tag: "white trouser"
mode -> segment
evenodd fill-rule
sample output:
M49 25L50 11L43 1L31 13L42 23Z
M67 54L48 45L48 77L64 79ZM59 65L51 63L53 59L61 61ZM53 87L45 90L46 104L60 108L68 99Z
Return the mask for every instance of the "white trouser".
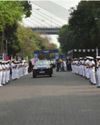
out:
M97 86L100 86L100 68L98 68L96 73L97 77Z
M90 75L90 73L89 68L86 68L86 78L89 79Z
M95 68L93 67L94 68L90 68L90 81L94 84L96 84L96 79L95 72Z
M8 70L6 70L5 77L5 81L7 84L8 80Z
M5 84L6 83L5 79L6 81L6 70L4 70L3 73L2 80L2 84Z
M2 71L0 71L0 87L2 84L2 75L3 75Z

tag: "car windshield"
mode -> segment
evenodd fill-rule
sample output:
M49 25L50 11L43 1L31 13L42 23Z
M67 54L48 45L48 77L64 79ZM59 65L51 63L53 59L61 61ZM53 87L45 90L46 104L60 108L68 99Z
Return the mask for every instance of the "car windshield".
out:
M41 61L36 62L36 66L42 66L46 65L46 66L50 65L49 61L45 60Z

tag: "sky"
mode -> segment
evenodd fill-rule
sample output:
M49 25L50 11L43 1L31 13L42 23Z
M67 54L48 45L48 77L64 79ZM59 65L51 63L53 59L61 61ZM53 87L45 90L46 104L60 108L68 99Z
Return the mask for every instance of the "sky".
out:
M32 14L30 18L23 19L23 24L27 27L62 27L63 25L68 23L68 20L71 6L72 7L76 7L78 4L80 0L33 0L31 1L32 5ZM53 42L57 44L58 47L59 45L59 44L57 40L58 35L51 35L50 37L49 35L49 39L51 36L51 42Z
M43 27L43 26L45 27L58 26L58 27L63 25L67 23L68 23L68 21L70 10L71 7L75 7L78 3L81 0L33 0L31 1L32 5L32 13L31 17L23 20L23 21L26 26L35 27Z

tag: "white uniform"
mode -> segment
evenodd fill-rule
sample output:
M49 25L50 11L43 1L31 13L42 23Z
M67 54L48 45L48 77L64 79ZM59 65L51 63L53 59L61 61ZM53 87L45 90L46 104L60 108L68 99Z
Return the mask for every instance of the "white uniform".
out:
M17 79L17 63L15 61L14 66L14 73L15 71L14 79Z
M16 65L16 78L19 79L19 61Z
M5 79L6 81L6 69L5 64L2 64L3 71L2 78L2 84L4 84L5 86L6 82Z
M10 65L8 64L6 65L7 69L7 83L10 79Z
M20 61L19 66L19 79L21 76L21 70L22 66Z
M90 73L90 79L91 83L95 85L96 83L95 68L95 64L94 60L93 60L89 62L90 68L89 67Z
M5 83L9 82L8 81L8 67L6 63L5 66L5 70L6 68L5 75Z
M89 71L89 62L88 58L85 62L85 71L86 77L88 80L90 76Z
M0 63L0 88L2 85L2 76L3 72L2 69L2 65Z
M64 71L66 71L67 66L66 65L66 61L63 61L64 67Z
M78 63L77 67L78 73L80 76L81 74L81 60L79 60Z
M97 87L100 87L100 60L98 61L97 62L97 73L96 71L97 79Z
M84 66L85 60L82 60L81 64L82 62L82 76L85 77L85 64Z
M75 73L78 74L79 72L79 68L78 70L79 64L78 60L76 60L75 63Z
M12 80L16 79L15 78L15 65L12 61L11 65L12 71Z

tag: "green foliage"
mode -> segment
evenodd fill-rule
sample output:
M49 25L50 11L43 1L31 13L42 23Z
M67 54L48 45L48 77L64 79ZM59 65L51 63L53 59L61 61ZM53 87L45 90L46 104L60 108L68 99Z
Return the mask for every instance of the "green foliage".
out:
M23 56L32 56L33 51L37 49L39 50L42 49L51 49L56 48L56 45L49 43L49 40L46 38L41 37L40 35L41 34L33 33L32 29L23 27L24 26L19 25L18 21L21 21L22 18L25 14L25 17L29 17L31 14L31 10L32 8L30 2L26 1L0 1L0 45L2 46L3 50L3 52L1 48L1 53L3 53L6 49L6 44L8 47L8 54L11 55L15 56L15 55L20 53Z
M6 25L10 25L10 26L14 24L17 20L20 20L23 13L23 10L21 5L20 2L15 1L11 2L13 1L0 1L0 31L4 30L6 27Z
M64 52L66 52L71 49L76 49L83 48L83 49L100 47L100 16L100 2L98 1L81 1L77 7L77 9L73 9L70 15L69 24L67 26L63 26L60 31L59 34L59 40L61 44L61 47Z
M31 2L25 1L20 1L23 8L24 13L26 17L30 17L31 13L32 7L30 3Z
M57 49L57 45L53 43L49 43L47 47L47 49L51 50L56 49Z
M29 17L31 13L31 4L27 1L0 1L0 45L3 46L1 47L5 49L5 42L7 39L8 50L8 54L16 55L16 52L17 54L20 50L20 48L19 41L17 39L15 32L16 34L16 32L18 21L20 21L22 18L24 14L27 17ZM3 52L4 52L4 50L2 51L2 50L1 48L1 52Z
M36 44L36 40L34 39L34 35L32 30L30 28L26 28L22 26L19 25L17 29L16 35L19 42L20 47L21 51L21 55L24 56L28 56L32 54L35 49L39 49L38 48Z
M23 57L26 56L32 56L33 55L33 51L35 50L48 49L54 49L56 47L55 44L53 44L49 43L48 39L46 38L41 37L40 34L36 33L33 33L32 29L30 28L26 28L20 25L19 25L17 29L16 36L19 43L20 49L21 51L20 52Z
M66 25L62 27L59 33L59 39L58 39L61 45L61 50L65 53L67 53L67 51L75 47L77 45L74 45L75 36L73 32L68 25Z

